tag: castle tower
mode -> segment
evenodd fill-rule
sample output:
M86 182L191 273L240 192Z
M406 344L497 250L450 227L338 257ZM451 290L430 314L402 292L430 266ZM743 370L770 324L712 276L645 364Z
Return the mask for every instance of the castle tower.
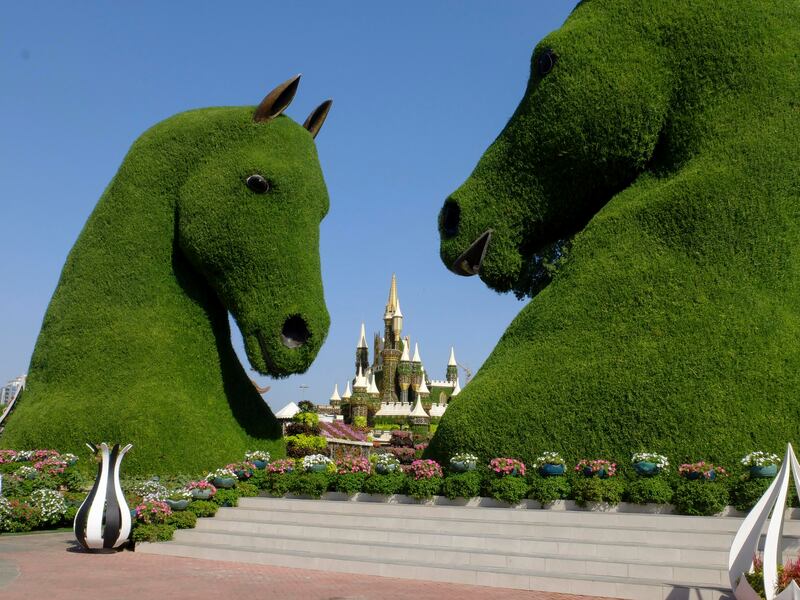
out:
M409 415L408 420L411 429L414 433L425 434L429 431L430 425L430 417L422 405L421 398L418 397L412 411Z
M369 399L367 391L368 387L368 381L359 367L353 387L353 393L350 402L351 412L351 421L360 416L367 418L368 414L368 405Z
M338 389L338 384L335 384L333 393L329 401L331 406L335 408L341 406L342 399L339 394Z
M399 303L397 293L396 277L393 273L389 295L384 315L385 333L382 353L383 363L383 372L381 400L385 403L396 402L397 398L395 391L397 368L401 356L400 343L400 330L395 330L398 326L402 329L402 314L399 310Z
M420 383L416 391L420 402L426 403L430 395L429 389L426 383L424 369L421 369Z
M455 348L451 347L451 351L446 373L446 377L447 381L456 384L458 377L458 366L455 357L454 353L454 349Z
M420 384L423 369L419 352L418 343L415 343L414 353L411 362L411 386L415 393L419 393Z
M380 398L380 391L376 384L376 380L374 372L370 374L367 391L367 394L369 398L369 407L373 409L373 413L379 411L381 403Z
M407 336L404 341L402 354L397 369L398 382L401 390L401 402L408 403L408 390L412 380L412 364L409 350L410 342L409 338Z
M355 367L356 373L360 367L363 373L365 371L369 368L368 349L365 333L365 326L362 321L359 342L356 351L356 356Z

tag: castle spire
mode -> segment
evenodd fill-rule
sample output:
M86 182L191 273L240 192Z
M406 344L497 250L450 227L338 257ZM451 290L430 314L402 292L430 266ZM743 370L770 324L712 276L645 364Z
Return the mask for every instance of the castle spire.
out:
M368 387L367 392L370 396L376 398L380 395L380 391L377 387L376 382L375 375L376 374L372 373L369 379L369 383Z
M410 356L409 349L410 342L409 337L406 337L404 341L404 345L402 354L400 360L402 362L410 362L411 360Z
M361 325L359 342L357 347L360 348L368 348L366 340L365 331L365 325L362 321Z
M461 391L460 383L458 379L456 377L454 389L451 395L451 397L457 396Z
M346 389L342 397L343 400L348 400L351 398L352 394L350 385L350 381L348 380L346 384Z
M396 275L393 273L391 283L390 290L385 312L384 319L388 319L393 316L398 306L397 299L397 294Z
M421 378L419 386L417 390L418 397L428 396L430 393L426 383L426 379L424 369L421 373Z
M457 363L455 357L454 351L454 347L452 345L449 359L448 364L448 366L457 366Z
M457 384L458 374L458 365L456 361L453 347L451 347L450 357L448 363L446 371L446 378L449 383Z
M415 342L415 347L412 362L417 363L421 363L421 360L419 352L418 343Z
M332 396L330 398L331 403L342 401L338 391L338 383L336 383L334 389Z

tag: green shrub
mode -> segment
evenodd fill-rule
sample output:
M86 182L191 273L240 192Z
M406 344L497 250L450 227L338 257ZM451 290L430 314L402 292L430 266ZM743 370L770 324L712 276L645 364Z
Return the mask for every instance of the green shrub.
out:
M289 491L293 494L307 496L317 499L321 497L328 489L332 477L327 473L300 473L290 478L290 486Z
M252 476L248 482L239 482L236 486L236 490L238 493L239 497L254 497L258 496L259 487L253 483L253 479Z
M361 472L359 473L348 473L340 474L335 476L335 490L349 495L353 495L362 491L367 475L366 473Z
M187 510L192 512L198 517L213 517L219 508L217 504L209 501L196 500L189 503Z
M265 486L264 488L270 496L277 497L281 497L288 493L294 485L295 479L299 477L300 473L292 471L294 472L280 473L273 473L269 474L265 481Z
M153 542L168 541L172 539L175 530L174 526L167 524L140 524L133 528L132 533L132 538L134 542Z
M684 481L679 484L673 497L673 502L678 513L688 515L713 515L722 511L729 502L729 492L724 482L714 482L702 480L697 481Z
M260 490L266 490L269 486L269 473L265 470L256 470L253 474L248 483L254 486Z
M528 479L530 490L527 496L545 506L551 504L557 500L565 499L569 497L571 493L571 485L568 477L560 476L543 477L537 474L531 474Z
M41 511L37 507L32 505L27 499L13 498L8 501L7 511L10 512L2 520L2 530L9 532L26 532L37 528L43 523Z
M285 437L287 456L294 458L300 458L309 455L323 453L327 447L327 442L324 437L304 434L299 434Z
M88 483L88 482L77 468L73 467L69 467L61 474L56 477L60 485L65 487L69 491L80 491L84 490Z
M508 476L493 479L490 484L490 494L492 498L513 505L519 504L527 495L529 491L529 484L525 477Z
M68 526L73 524L76 514L80 506L68 505L66 510L63 516L62 523L63 526Z
M317 426L319 422L319 417L317 413L303 411L299 412L292 418L293 422L303 424L311 428L313 428Z
M621 501L625 487L624 481L618 477L612 477L604 479L597 477L588 477L578 476L573 479L572 484L572 495L578 505L584 505L589 502L607 503L611 505L617 504Z
M182 511L177 511L168 516L165 522L168 525L172 526L177 529L190 529L196 527L197 516L194 512L187 510Z
M404 493L407 477L401 472L394 472L384 475L374 474L366 478L363 487L363 492L376 495L390 495Z
M216 493L208 500L218 506L223 507L236 507L238 504L239 493L235 487L230 489L218 489Z
M639 504L668 504L672 502L674 491L667 478L659 476L653 477L640 477L629 481L626 487L626 498L628 502Z
M416 479L408 477L406 483L406 493L410 496L418 500L429 499L438 494L441 488L443 480L441 477L435 477Z
M773 480L770 478L753 478L745 477L733 484L730 490L730 499L733 506L740 511L749 511L758 501L763 495L771 484ZM794 489L790 485L790 490Z
M442 495L452 500L459 498L469 499L480 495L481 487L481 476L479 472L475 471L461 473L448 475L444 480L441 491Z

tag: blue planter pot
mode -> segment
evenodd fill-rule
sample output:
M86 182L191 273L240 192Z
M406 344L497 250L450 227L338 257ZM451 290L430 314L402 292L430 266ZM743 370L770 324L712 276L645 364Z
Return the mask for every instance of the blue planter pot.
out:
M327 464L321 463L323 464L316 464L312 465L308 468L308 472L317 473L327 472Z
M267 461L258 460L254 460L253 463L257 469L261 470L265 469L267 465Z
M210 489L204 489L196 488L191 490L192 498L198 500L208 500L212 494Z
M166 502L169 507L174 511L180 511L184 510L188 507L189 501L188 499L176 500L167 499Z
M213 481L213 485L218 488L227 489L233 488L236 482L236 478L232 477L215 477Z
M240 481L244 481L248 479L252 476L253 472L250 470L236 470L235 473L237 477Z
M603 479L607 478L608 476L606 469L602 469L598 471L593 471L592 468L587 466L583 470L583 474L588 477L597 477Z
M640 461L633 464L635 471L641 476L648 477L652 477L660 472L660 468L655 463L647 461Z
M699 472L686 473L685 477L690 480L697 480L705 478L704 474ZM709 481L713 481L716 477L716 471L711 471L708 478Z
M385 464L377 463L375 466L375 472L381 475L385 475L394 472L398 466L395 464Z
M472 461L450 461L450 467L452 471L460 473L471 471L476 468L476 463Z
M768 466L749 466L750 474L750 478L770 478L776 476L778 470L778 466L773 464Z
M559 476L565 474L565 465L561 464L557 464L545 463L539 467L539 471L540 475L545 476Z

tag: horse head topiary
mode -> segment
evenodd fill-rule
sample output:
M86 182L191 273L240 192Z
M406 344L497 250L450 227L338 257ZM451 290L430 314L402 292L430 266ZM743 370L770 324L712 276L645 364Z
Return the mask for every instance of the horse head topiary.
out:
M679 2L587 0L578 5L562 27L544 38L533 51L528 89L513 116L466 181L445 202L439 217L442 261L458 275L478 275L490 288L533 298L508 329L479 373L451 404L436 433L430 451L444 456L459 450L478 450L485 456L517 456L528 460L544 450L558 450L571 459L602 457L628 461L631 452L647 449L675 457L730 461L755 448L777 452L800 434L800 347L795 343L800 329L800 256L795 250L800 240L800 156L796 141L800 133L800 82L797 78L800 6L793 2Z
M328 196L313 142L329 111L330 100L314 110L302 127L282 114L292 100L299 84L299 75L278 86L256 107L209 108L181 113L154 126L136 141L91 215L68 258L45 318L32 358L27 389L7 424L1 443L13 447L52 447L77 453L86 439L134 443L128 468L140 472L163 470L186 473L237 459L248 448L273 445L281 433L278 424L237 359L230 340L229 313L239 326L251 367L275 378L307 370L328 333L329 319L323 296L319 257L319 223L328 211Z

